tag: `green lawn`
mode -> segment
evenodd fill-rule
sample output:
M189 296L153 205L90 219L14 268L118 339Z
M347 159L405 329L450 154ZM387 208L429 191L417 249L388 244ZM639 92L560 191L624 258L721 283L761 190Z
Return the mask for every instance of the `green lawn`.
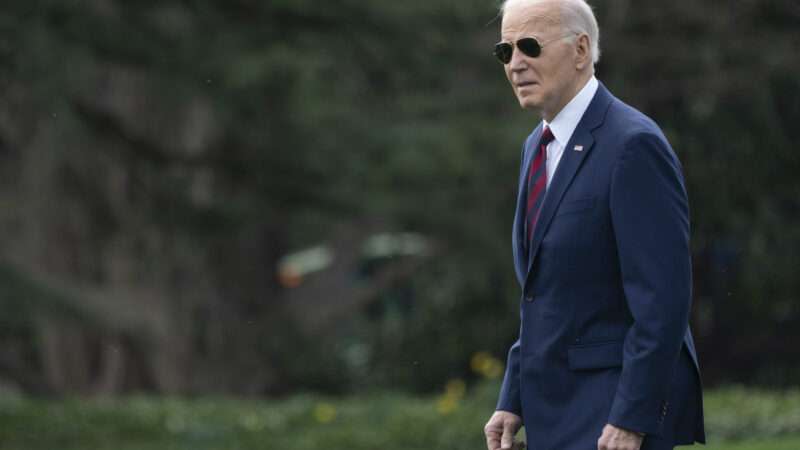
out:
M468 389L461 382L452 382L438 397L417 397L399 393L383 392L340 398L303 394L280 400L203 399L165 399L138 397L119 400L83 400L49 401L0 398L0 449L29 450L122 450L189 449L193 450L232 449L351 450L484 449L482 427L493 407L498 384L487 382ZM709 450L800 450L800 391L773 392L730 388L709 392L706 397L707 428L712 445L705 446Z
M800 449L800 435L794 437L772 438L750 440L739 442L723 442L710 444L704 447L697 447L698 449L709 450L796 450ZM693 447L678 447L678 449L690 449Z

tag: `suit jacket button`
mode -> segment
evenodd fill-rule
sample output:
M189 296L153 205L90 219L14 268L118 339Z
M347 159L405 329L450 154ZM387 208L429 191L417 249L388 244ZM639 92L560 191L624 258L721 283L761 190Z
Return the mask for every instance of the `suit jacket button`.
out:
M530 302L534 301L533 300L533 296L531 295L529 295L525 297L525 301Z

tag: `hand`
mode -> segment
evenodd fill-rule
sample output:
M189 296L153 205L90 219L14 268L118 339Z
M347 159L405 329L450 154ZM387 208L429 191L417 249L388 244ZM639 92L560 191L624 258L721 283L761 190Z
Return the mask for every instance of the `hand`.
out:
M491 417L484 428L484 432L486 437L488 450L523 450L525 447L525 443L515 441L514 437L522 425L522 419L515 414L505 411L497 410Z
M639 450L643 441L643 437L640 433L623 429L610 424L607 424L604 428L601 436L598 440L598 450Z

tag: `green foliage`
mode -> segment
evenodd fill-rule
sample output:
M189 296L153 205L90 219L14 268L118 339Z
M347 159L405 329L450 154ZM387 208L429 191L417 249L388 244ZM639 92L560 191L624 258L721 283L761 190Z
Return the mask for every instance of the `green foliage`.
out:
M794 450L800 447L800 437L786 437L782 438L766 438L762 439L756 438L741 442L735 442L715 443L702 447L705 450Z
M740 439L749 438L755 434L761 437L767 437L790 434L800 434L800 390L796 389L782 392L751 389L740 387L729 387L714 391L713 394L705 397L706 421L711 439Z
M539 119L519 109L490 50L497 37L496 2L440 0L391 2L339 1L87 1L6 1L0 20L0 212L0 249L32 258L32 264L79 283L92 283L117 292L118 285L147 287L166 297L169 328L186 341L176 346L189 367L207 367L232 378L215 386L258 385L261 372L272 375L263 392L308 388L339 391L367 385L432 390L445 378L468 373L469 359L478 350L501 357L517 334L517 286L513 277L509 239L521 142ZM696 282L696 333L705 379L791 384L798 369L794 344L800 337L798 249L800 245L798 161L800 86L796 53L797 9L792 2L650 1L596 3L604 50L597 76L620 98L651 115L663 127L683 162L691 203ZM279 315L286 290L274 280L276 261L287 252L331 239L335 224L378 219L388 231L407 230L422 233L437 244L436 258L338 330L321 336L299 337ZM0 337L35 336L36 317L26 305L32 298L2 278L2 306L23 311ZM253 384L236 377L240 373L255 374ZM59 306L57 295L40 301ZM36 354L29 341L22 354Z
M426 448L447 449L484 448L482 428L493 408L497 387L496 383L481 383L469 389L465 395L457 388L452 409L442 409L442 397L412 397L406 394L378 391L346 398L303 395L268 402L219 398L177 399L161 399L138 397L116 400L72 400L59 402L24 399L5 399L0 402L0 448L33 450L55 448L70 450L131 449L205 449L286 448L309 450L329 448L407 450ZM710 392L706 396L706 417L711 443L707 448L715 450L733 450L788 449L799 442L800 392L774 392L729 388Z

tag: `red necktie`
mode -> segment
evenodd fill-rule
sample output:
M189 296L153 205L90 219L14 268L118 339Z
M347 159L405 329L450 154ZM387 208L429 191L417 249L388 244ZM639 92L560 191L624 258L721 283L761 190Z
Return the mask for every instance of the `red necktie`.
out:
M528 244L532 238L536 223L538 219L546 189L547 179L546 163L547 155L547 145L554 140L554 136L549 128L545 126L538 148L538 150L531 165L527 183L528 189L526 216L527 239L525 244Z

